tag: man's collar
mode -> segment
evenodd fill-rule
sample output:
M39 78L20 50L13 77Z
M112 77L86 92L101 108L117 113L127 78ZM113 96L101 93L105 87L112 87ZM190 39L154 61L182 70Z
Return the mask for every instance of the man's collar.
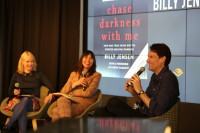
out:
M169 70L169 67L167 66L165 66L160 72L158 75L155 76L162 77L163 73L167 70Z

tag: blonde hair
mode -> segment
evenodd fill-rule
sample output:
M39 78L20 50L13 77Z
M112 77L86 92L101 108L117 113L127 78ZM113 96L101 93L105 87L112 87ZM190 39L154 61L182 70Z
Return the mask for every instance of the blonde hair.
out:
M32 71L36 71L37 69L37 64L35 58L32 53L28 51L24 51L21 56L18 63L18 67L17 71L18 73L23 74L24 72L24 63L23 65L25 57L31 57L34 61L34 65Z

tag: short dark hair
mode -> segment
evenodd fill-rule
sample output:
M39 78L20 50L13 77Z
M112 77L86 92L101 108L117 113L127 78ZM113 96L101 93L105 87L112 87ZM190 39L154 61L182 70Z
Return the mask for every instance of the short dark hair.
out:
M162 43L155 43L150 46L150 51L152 51L158 54L159 58L163 57L164 55L166 57L165 64L165 66L169 65L169 64L171 60L171 53L170 49L166 44Z
M95 56L93 52L89 50L86 50L82 55L79 60L76 70L76 72L78 72L81 76L83 69L82 61L85 56L91 55L91 56L93 59L93 64L90 69L89 68L88 74L91 75L95 72L96 72L96 61Z

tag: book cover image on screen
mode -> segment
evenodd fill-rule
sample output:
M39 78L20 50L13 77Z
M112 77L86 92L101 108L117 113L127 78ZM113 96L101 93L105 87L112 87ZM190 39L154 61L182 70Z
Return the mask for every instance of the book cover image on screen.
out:
M199 53L200 45L200 38L196 35L200 35L200 29L199 25L200 17L200 2L198 1L192 2L167 0L164 2L160 2L163 0L145 0L141 1L137 0L87 0L87 8L84 8L87 12L84 22L88 25L84 32L87 33L87 48L95 53L97 64L97 71L103 75L99 87L102 91L103 94L130 97L129 93L124 91L124 83L143 66L147 69L140 76L144 92L148 86L152 72L148 70L148 66L146 63L147 57L148 59L149 46L155 43L165 43L170 47L172 55L169 67L172 72L177 76L179 84L181 102L200 103L200 97L195 95L200 93L198 78L199 78L199 74L195 71L199 69L200 63L200 51Z

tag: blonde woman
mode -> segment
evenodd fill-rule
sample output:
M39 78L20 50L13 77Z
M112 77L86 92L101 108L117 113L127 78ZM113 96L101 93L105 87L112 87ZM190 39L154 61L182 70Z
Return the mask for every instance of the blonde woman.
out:
M52 85L48 80L42 72L37 71L37 64L35 58L31 52L27 51L26 51L24 52L23 52L19 60L18 64L18 68L16 73L14 73L13 77L12 77L8 93L10 98L7 107L4 108L4 110L9 110L13 111L13 114L9 122L3 127L3 131L9 131L13 123L18 120L19 129L20 133L26 133L27 129L27 112L34 111L36 111L40 109L39 102L36 98L40 96L40 87L43 85L50 89L50 93L55 91ZM29 97L30 95L35 96L33 97Z

